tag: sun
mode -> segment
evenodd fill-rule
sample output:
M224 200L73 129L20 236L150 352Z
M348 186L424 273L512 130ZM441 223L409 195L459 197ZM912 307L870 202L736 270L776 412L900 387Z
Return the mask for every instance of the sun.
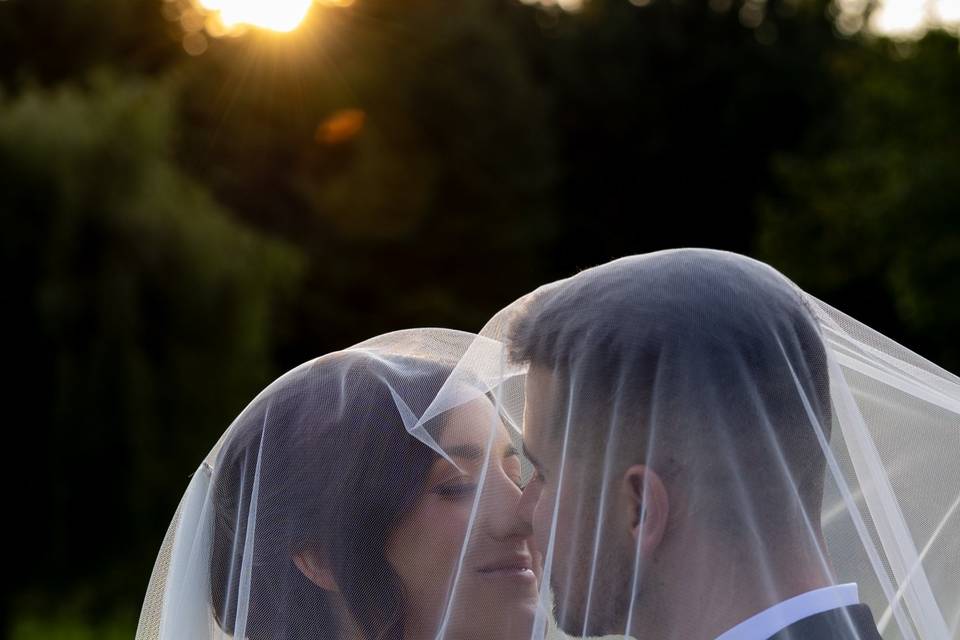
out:
M311 7L313 0L199 0L200 7L208 11L217 13L222 24L228 30L243 25L279 32L290 32L300 25Z

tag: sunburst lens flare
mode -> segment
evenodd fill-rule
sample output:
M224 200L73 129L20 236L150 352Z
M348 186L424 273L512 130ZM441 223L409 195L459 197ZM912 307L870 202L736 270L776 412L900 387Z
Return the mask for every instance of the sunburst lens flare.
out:
M206 11L217 13L220 21L227 31L242 26L250 26L282 33L293 31L303 22L314 0L199 0L200 7Z

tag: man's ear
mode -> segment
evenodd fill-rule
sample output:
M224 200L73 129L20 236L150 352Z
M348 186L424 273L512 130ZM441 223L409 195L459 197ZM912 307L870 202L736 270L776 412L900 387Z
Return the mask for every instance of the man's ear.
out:
M628 499L631 533L641 553L648 554L659 546L665 532L669 518L670 504L667 490L660 476L647 465L633 465L626 470L623 479L623 488Z
M315 553L308 551L301 551L293 555L293 561L301 573L313 583L322 589L333 592L339 592L339 589L327 562Z

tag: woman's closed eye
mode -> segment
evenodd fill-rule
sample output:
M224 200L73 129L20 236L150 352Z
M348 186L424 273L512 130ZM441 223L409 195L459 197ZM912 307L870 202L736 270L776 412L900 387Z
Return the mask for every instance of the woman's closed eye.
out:
M477 488L477 484L473 482L470 478L458 478L437 485L433 490L433 492L443 498L450 499L458 499L468 497L473 495ZM518 488L522 490L528 482L525 482L519 471L508 470L504 469L505 473L511 482Z
M434 493L445 499L456 500L472 496L476 488L476 484L466 479L458 479L440 484L433 489Z

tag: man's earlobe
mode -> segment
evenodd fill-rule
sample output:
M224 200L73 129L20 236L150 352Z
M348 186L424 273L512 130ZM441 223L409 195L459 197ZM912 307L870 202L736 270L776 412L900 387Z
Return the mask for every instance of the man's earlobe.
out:
M333 592L338 592L339 589L327 562L318 557L317 554L307 551L295 553L293 559L295 565L302 574L313 583L322 589Z
M625 489L632 505L631 516L631 532L638 545L641 553L649 553L658 547L665 533L669 517L670 505L667 490L660 476L652 469L645 465L633 465L627 469L624 475Z

